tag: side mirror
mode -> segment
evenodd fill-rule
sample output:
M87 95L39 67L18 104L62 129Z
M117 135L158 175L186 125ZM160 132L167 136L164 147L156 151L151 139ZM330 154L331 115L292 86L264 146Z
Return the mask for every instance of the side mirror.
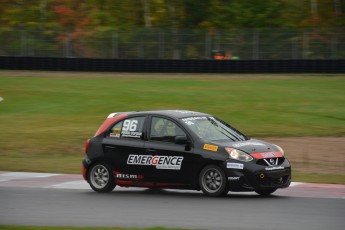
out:
M187 136L175 136L174 140L175 144L179 144L181 145L185 144L189 144L189 142L187 138Z

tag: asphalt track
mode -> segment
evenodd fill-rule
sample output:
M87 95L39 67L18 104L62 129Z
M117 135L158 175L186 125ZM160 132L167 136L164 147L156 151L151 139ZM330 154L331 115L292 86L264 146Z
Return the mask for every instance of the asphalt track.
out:
M146 227L154 226L177 227L197 229L231 229L236 230L277 229L282 230L289 229L336 230L344 229L345 219L345 185L330 185L299 183L293 183L292 187L277 191L273 197L261 197L253 193L229 193L227 197L217 198L204 197L201 192L194 191L160 190L116 188L111 194L99 194L92 191L79 175L46 174L32 173L18 173L0 172L0 225L81 226Z

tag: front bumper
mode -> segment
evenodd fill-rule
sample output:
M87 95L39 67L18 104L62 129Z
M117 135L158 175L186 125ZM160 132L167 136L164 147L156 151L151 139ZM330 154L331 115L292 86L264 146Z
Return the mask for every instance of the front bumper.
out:
M291 168L290 164L287 159L284 159L280 165L270 166L259 165L255 160L250 162L242 162L230 160L224 163L224 166L228 181L229 191L252 191L262 189L285 188L289 187L291 180Z

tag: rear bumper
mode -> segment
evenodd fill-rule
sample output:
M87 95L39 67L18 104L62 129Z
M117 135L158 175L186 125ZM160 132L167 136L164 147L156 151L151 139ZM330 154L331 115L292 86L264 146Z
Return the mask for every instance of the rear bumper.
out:
M87 170L85 166L84 160L83 159L82 166L82 175L85 180L87 180Z
M87 179L87 175L90 164L89 162L88 164L88 158L85 158L82 162L82 170L81 168L83 178L87 181L88 181Z

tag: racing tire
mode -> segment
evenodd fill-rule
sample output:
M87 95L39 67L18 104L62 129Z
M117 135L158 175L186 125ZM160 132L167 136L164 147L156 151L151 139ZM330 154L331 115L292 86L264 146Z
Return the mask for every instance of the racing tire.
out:
M199 176L199 184L202 191L205 195L212 197L225 196L228 192L226 176L223 170L219 167L215 165L209 165L202 169Z
M114 189L116 185L113 176L112 172L108 166L104 163L95 163L90 169L88 175L88 181L92 189L96 192L101 193L105 193L110 192Z
M262 196L268 196L275 192L277 189L278 188L273 188L271 189L261 189L255 190L255 192Z

